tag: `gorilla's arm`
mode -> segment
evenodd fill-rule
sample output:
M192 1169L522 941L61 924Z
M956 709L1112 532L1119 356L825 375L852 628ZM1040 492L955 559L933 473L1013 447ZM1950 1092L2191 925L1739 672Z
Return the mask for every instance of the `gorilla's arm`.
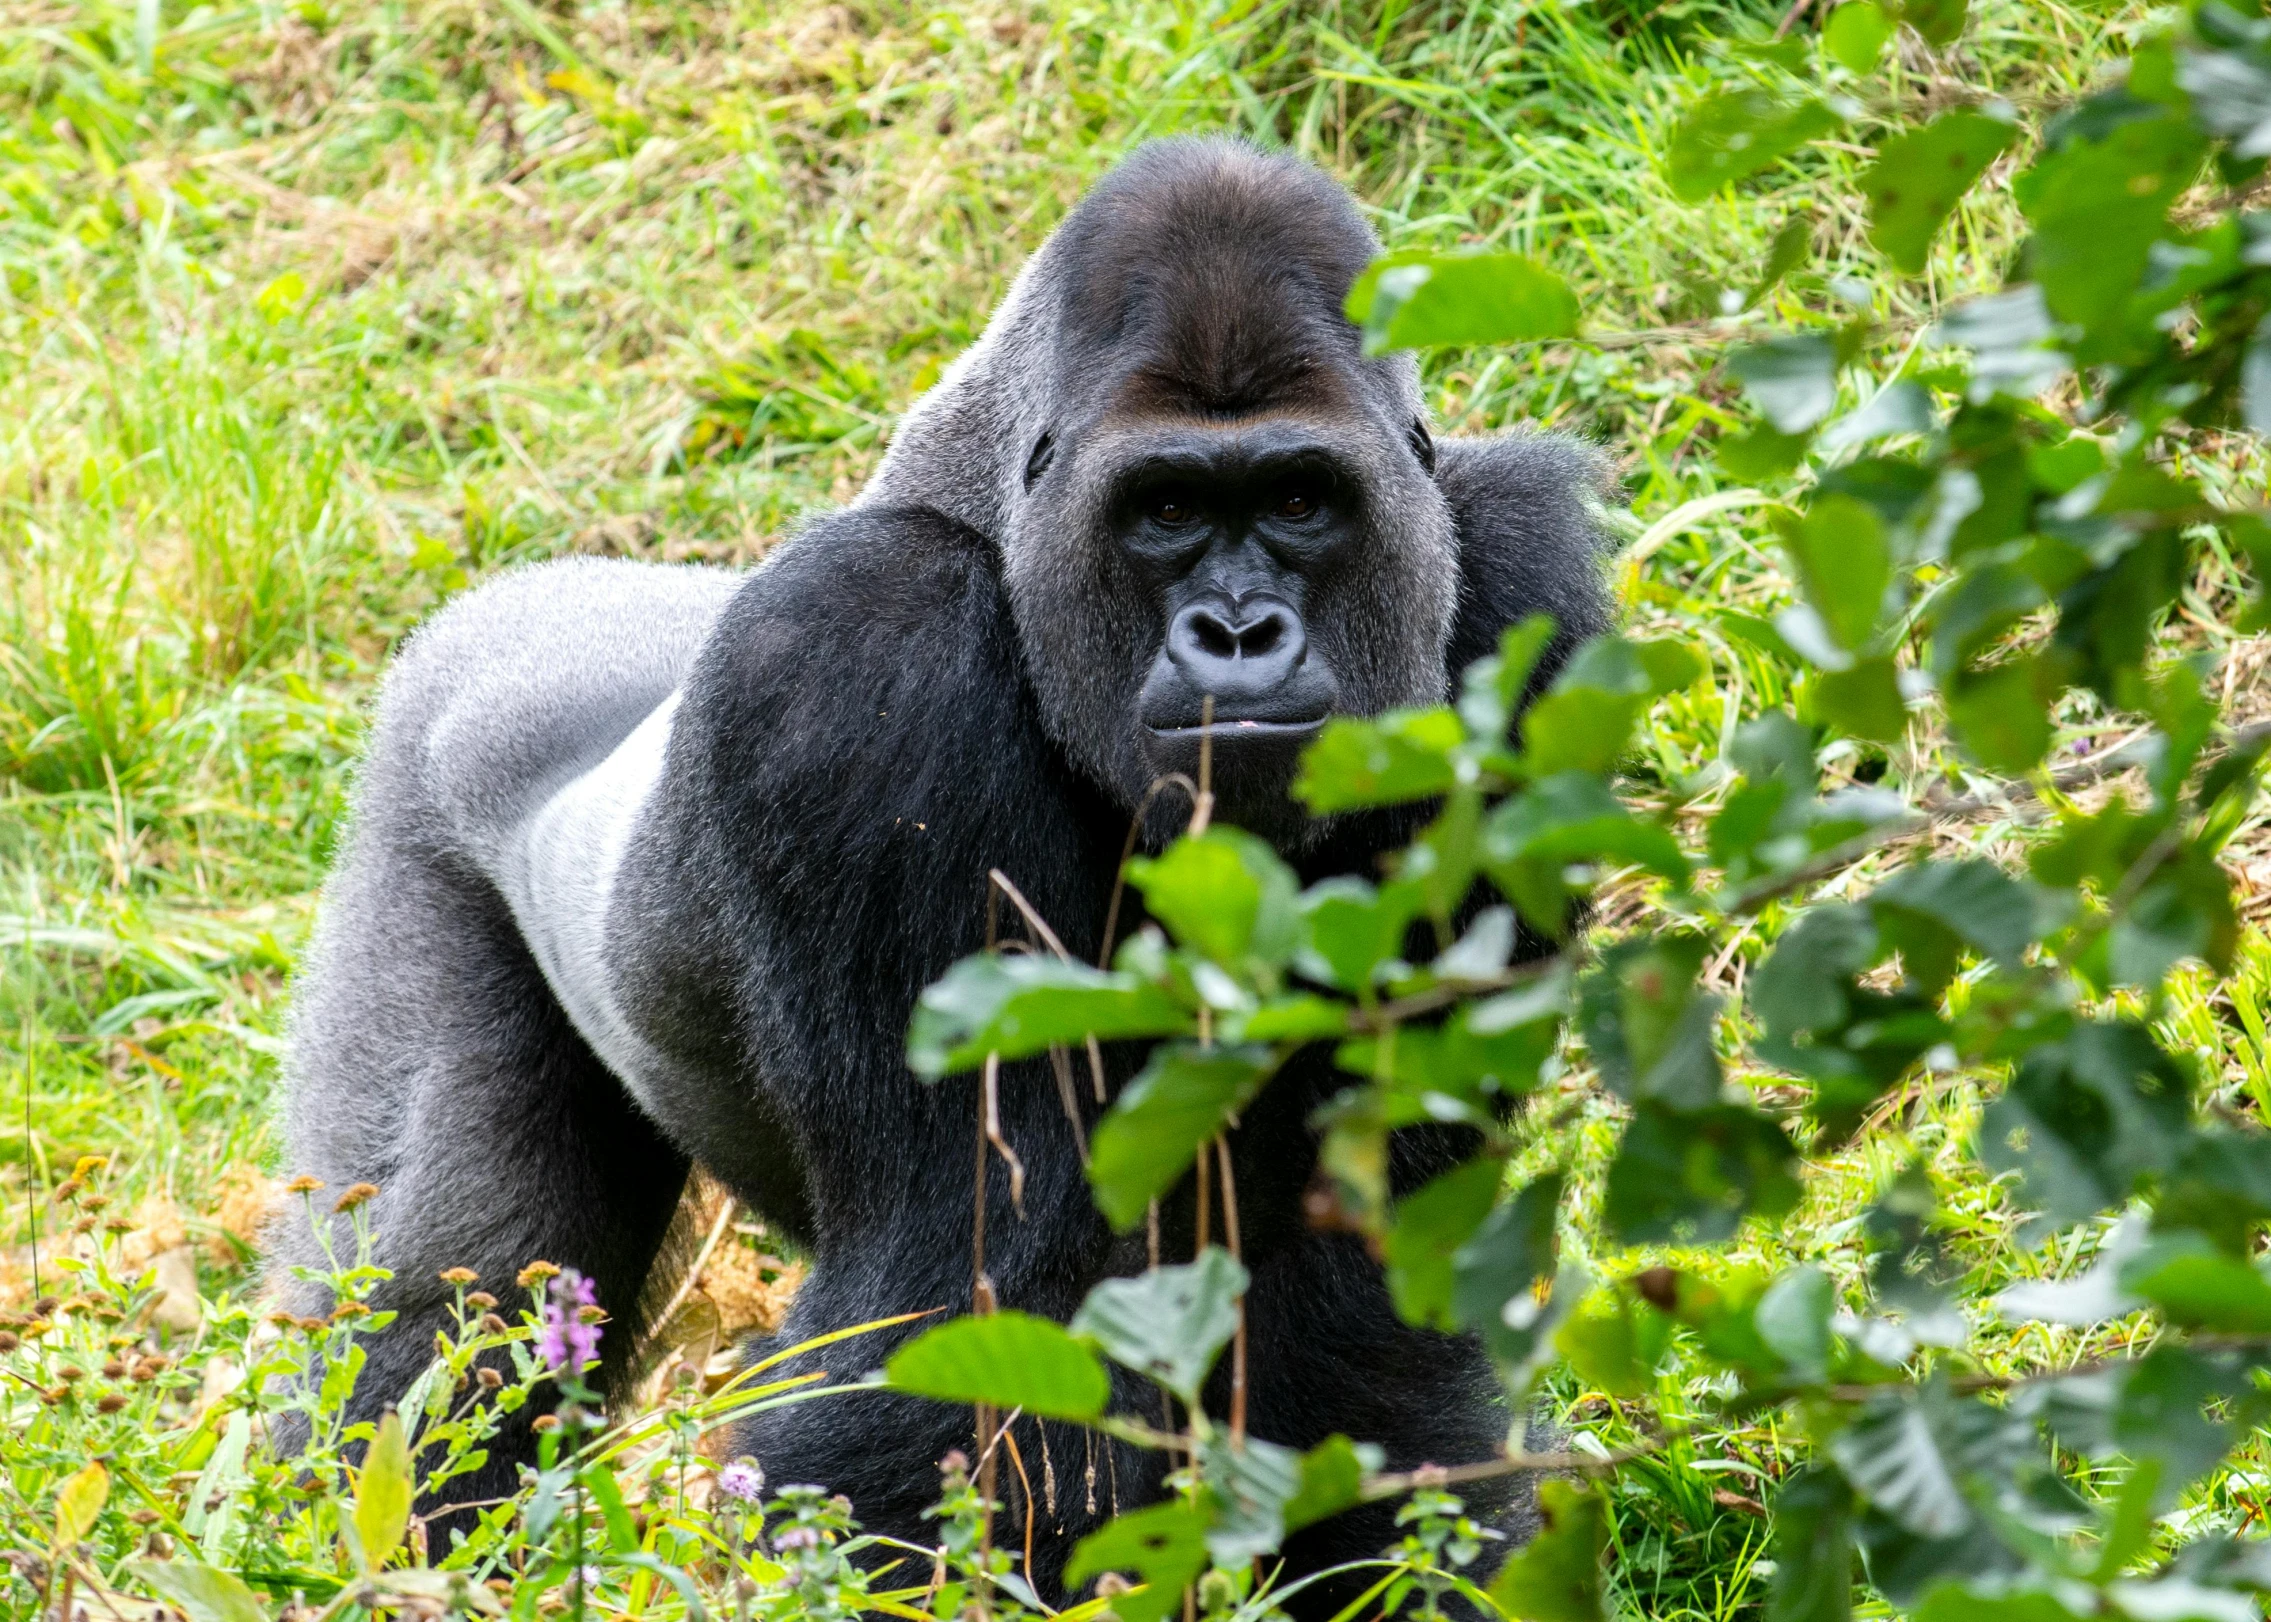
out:
M1460 553L1460 593L1445 666L1454 693L1466 666L1497 649L1502 630L1534 613L1548 613L1556 622L1556 637L1533 677L1532 693L1544 685L1580 642L1607 629L1612 618L1602 572L1608 546L1596 514L1609 477L1605 460L1581 441L1554 435L1516 433L1494 438L1438 440L1435 476L1453 512Z

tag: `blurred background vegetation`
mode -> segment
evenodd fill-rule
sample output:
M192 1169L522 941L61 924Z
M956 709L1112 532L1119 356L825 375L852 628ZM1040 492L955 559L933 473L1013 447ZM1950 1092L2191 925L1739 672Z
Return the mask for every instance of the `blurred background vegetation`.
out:
M1548 423L1601 441L1624 474L1632 547L1619 577L1634 617L1710 653L1717 697L1679 700L1633 773L1639 795L1709 765L1736 720L1787 697L1789 672L1758 632L1790 590L1756 521L1760 492L1730 487L1699 447L1740 415L1714 365L1728 337L1808 309L1866 309L1890 361L1948 300L1996 283L2019 232L2001 168L1964 203L1921 280L1883 275L1851 199L1867 150L1826 142L1706 205L1674 201L1657 150L1677 105L1820 21L1810 0L1088 0L955 6L619 0L358 0L241 6L37 0L0 6L0 1040L9 1058L0 1146L0 1299L22 1292L44 1195L82 1153L114 1156L112 1186L145 1251L196 1271L209 1298L240 1292L276 1146L270 1115L289 974L341 816L363 708L391 645L436 601L487 570L569 551L739 564L859 486L900 410L972 338L1025 255L1093 178L1147 135L1225 129L1296 149L1352 184L1390 247L1483 243L1539 255L1580 288L1592 342L1431 357L1429 385L1447 431ZM1757 1484L1771 1436L1687 1443L1626 1487L1617 1527L1624 1600L1651 1615L1734 1615L1756 1606ZM2150 14L2141 5L1982 0L1961 54L1892 70L1991 88L2031 114L2089 85ZM2251 929L2244 973L2179 991L2171 1018L2235 1107L2271 1109L2271 952ZM1974 1097L1951 1088L1864 1137L1775 1245L1834 1254L1865 1191L1968 1130ZM2255 684L2265 650L2224 630L2241 582L2211 564L2173 634L2222 653L2227 696ZM2023 1269L1997 1192L1946 1187L1981 1265ZM2246 1452L2202 1503L2236 1529L2259 1516L2268 1483ZM2252 921L2271 909L2271 843L2253 832L2234 845ZM1776 239L1804 256L1764 287Z

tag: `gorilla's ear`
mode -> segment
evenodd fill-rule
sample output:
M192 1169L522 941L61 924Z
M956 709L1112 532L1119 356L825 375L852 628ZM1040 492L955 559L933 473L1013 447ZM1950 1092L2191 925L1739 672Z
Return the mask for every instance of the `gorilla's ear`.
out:
M1044 430L1036 441L1023 471L1023 486L1029 492L1045 473L1054 458L1056 437L1054 429Z
M1414 418L1407 435L1408 441L1415 456L1425 471L1432 475L1436 471L1437 457L1435 443L1424 419Z

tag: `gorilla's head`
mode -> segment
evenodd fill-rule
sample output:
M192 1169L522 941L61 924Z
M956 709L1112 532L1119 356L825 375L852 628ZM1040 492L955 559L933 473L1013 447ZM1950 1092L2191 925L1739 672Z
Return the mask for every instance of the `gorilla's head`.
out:
M1165 772L1197 773L1202 719L1211 700L1213 785L1224 817L1298 848L1315 830L1286 792L1300 751L1332 717L1439 699L1456 592L1456 545L1410 360L1365 358L1341 303L1379 245L1343 189L1303 163L1226 141L1167 141L1143 148L1089 194L1031 262L984 338L910 418L867 499L929 500L999 539L1013 614L1046 724L1071 757L1131 808Z

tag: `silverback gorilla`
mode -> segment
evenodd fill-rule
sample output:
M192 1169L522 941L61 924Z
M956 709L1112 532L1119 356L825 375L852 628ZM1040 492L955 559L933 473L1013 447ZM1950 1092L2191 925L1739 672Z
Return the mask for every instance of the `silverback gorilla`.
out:
M1033 257L981 339L911 411L869 486L746 573L582 559L511 572L452 604L409 640L384 683L352 823L297 995L288 1103L289 1171L381 1188L371 1206L394 1324L374 1342L355 1400L366 1417L405 1391L447 1315L442 1269L464 1264L495 1282L537 1257L582 1269L614 1312L601 1375L621 1380L639 1296L694 1160L810 1253L812 1267L777 1341L968 1300L974 1133L968 1084L920 1085L904 1065L904 1036L919 990L983 941L987 870L1010 874L1075 954L1095 961L1130 815L1164 772L1193 769L1203 706L1212 699L1217 816L1267 835L1307 877L1368 869L1412 832L1408 817L1307 818L1286 792L1298 751L1328 717L1438 701L1515 618L1552 613L1562 651L1605 624L1593 454L1543 435L1435 442L1410 358L1366 359L1341 303L1379 244L1342 188L1303 163L1223 140L1150 144L1100 183ZM1488 1458L1509 1426L1478 1345L1401 1325L1361 1241L1302 1220L1316 1146L1306 1119L1337 1087L1323 1052L1288 1068L1244 1119L1232 1145L1250 1287L1252 1432L1300 1448L1338 1432L1383 1443L1394 1467ZM1144 1241L1116 1239L1093 1208L1051 1072L1036 1064L1004 1071L1001 1125L1028 1169L1021 1217L994 1167L988 1264L1003 1304L1064 1319L1100 1277L1142 1270ZM773 1482L816 1481L849 1495L867 1528L923 1542L940 1457L969 1439L967 1410L862 1391L759 1416L729 1446L757 1455ZM1160 1459L1025 1420L1022 1456L1055 1479L1031 1576L1047 1596L1077 1535L1159 1491ZM1382 1548L1392 1504L1312 1526L1287 1548L1289 1576ZM535 1450L524 1410L454 1500L506 1494ZM1459 1145L1415 1134L1396 1148L1400 1188L1447 1166ZM1478 1486L1471 1505L1519 1537L1528 1494L1506 1481ZM827 1351L836 1379L880 1365L896 1340L871 1334ZM1189 1195L1166 1202L1169 1252L1189 1253ZM1189 809L1163 794L1147 842L1171 836ZM313 1250L280 1224L278 1277ZM1142 1054L1107 1053L1115 1086Z

